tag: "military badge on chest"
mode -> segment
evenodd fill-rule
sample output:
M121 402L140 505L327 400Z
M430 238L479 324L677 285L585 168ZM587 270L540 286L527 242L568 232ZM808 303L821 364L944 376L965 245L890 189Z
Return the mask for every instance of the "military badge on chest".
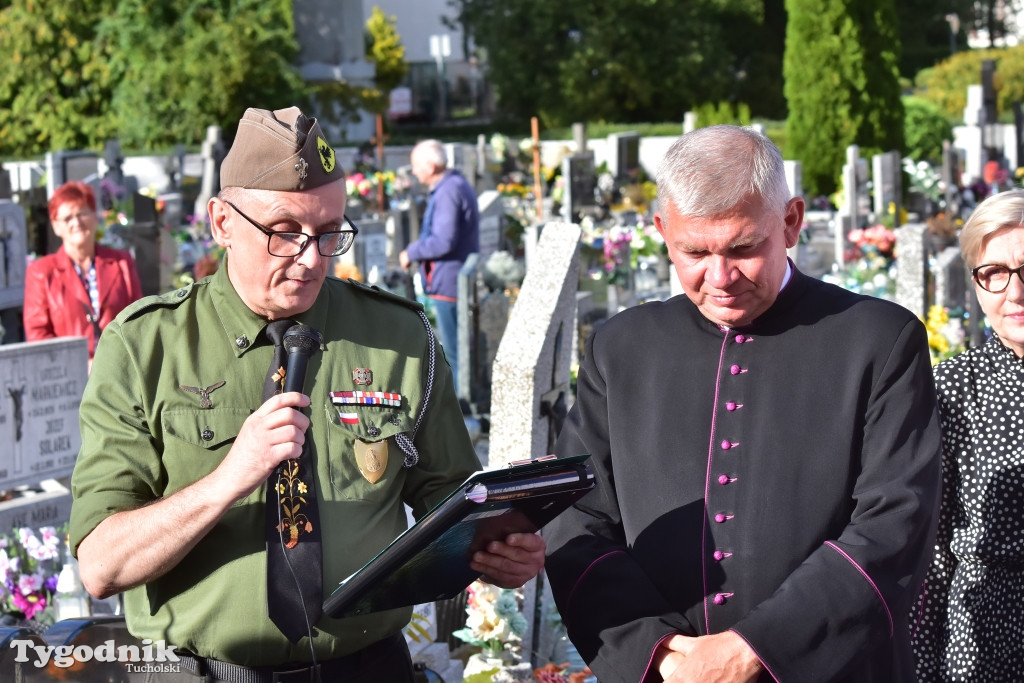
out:
M402 404L402 395L394 392L374 391L368 390L342 390L330 392L330 397L337 410L340 423L352 427L361 427L368 438L375 439L382 434L381 426L386 423L396 426L401 425L401 420L397 412L389 409L400 408ZM382 478L386 470L388 461L388 443L386 439L377 441L365 441L357 438L354 447L354 457L360 473L370 484L374 484ZM353 384L360 387L369 386L373 381L373 371L369 368L353 368L352 373Z
M361 474L370 484L374 484L382 477L386 470L388 461L388 442L384 440L375 442L367 442L357 439L354 448L356 463Z

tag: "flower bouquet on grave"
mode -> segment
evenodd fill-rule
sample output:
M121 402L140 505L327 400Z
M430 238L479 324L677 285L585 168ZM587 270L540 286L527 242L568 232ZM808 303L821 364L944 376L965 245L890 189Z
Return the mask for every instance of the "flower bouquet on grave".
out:
M0 611L4 612L0 620L0 625L23 626L41 632L55 622L54 596L61 564L61 536L54 527L40 527L38 535L32 528L18 528L13 538L5 535L0 536Z
M825 275L822 279L854 292L885 298L892 298L895 288L895 233L881 224L864 229L854 229L846 236L853 246L845 255L846 267L839 271Z
M956 355L965 350L964 340L965 336L961 317L957 315L951 316L949 309L937 305L933 305L929 308L927 316L924 320L928 337L928 342L931 359L933 365Z
M454 632L454 636L467 643L480 647L482 651L471 656L465 670L466 681L491 681L494 676L517 665L521 647L521 638L527 628L527 622L520 609L521 591L496 587L478 580L473 582L468 588L467 617L466 626Z

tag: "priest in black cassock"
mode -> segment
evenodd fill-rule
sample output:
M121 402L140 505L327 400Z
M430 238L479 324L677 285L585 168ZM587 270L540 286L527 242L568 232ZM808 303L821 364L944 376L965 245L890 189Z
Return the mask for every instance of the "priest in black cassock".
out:
M907 621L934 539L940 480L940 435L925 327L912 313L891 302L855 294L801 274L787 256L803 224L804 200L790 197L780 152L764 135L744 127L716 126L684 134L669 150L659 172L657 225L686 295L629 309L614 316L588 339L578 378L578 396L556 444L559 455L591 452L599 486L547 527L547 573L570 639L602 683L656 681L715 683L741 681L895 683L915 680Z

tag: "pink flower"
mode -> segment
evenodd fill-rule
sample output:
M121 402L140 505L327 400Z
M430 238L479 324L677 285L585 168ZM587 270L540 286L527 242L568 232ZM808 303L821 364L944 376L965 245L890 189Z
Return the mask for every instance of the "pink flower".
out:
M12 596L15 606L24 614L27 619L31 619L39 612L43 611L46 607L47 601L45 596L37 593L31 593L24 595L19 592L15 592Z

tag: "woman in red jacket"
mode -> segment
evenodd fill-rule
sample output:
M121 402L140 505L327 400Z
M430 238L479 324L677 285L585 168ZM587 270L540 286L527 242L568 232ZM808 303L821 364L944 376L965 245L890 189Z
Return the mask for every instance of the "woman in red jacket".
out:
M90 360L102 330L124 307L143 296L134 260L129 252L116 250L96 244L96 230L98 223L95 195L90 185L72 180L55 191L49 202L49 213L54 232L62 241L62 247L56 253L41 257L29 264L26 270L23 321L27 342L56 337L75 336L88 338Z

